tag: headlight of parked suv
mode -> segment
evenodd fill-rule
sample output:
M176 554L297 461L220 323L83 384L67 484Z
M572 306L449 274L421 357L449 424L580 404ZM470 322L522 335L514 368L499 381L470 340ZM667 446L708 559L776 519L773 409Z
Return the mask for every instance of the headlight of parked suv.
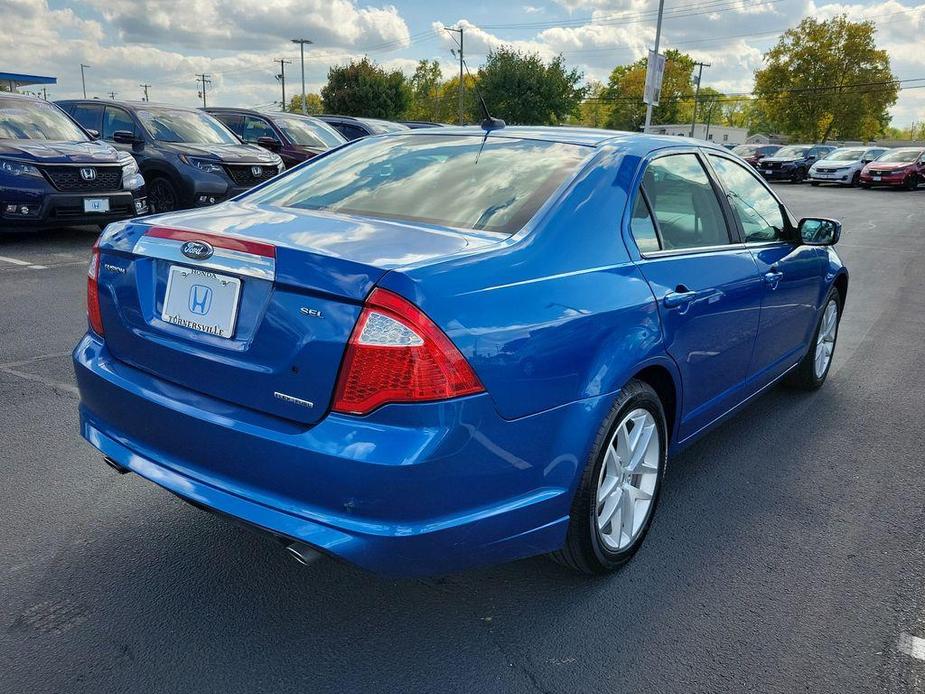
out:
M213 160L196 158L181 154L180 157L183 162L200 170L207 173L222 173L223 169L220 163Z
M131 155L127 155L120 157L119 162L122 167L123 178L126 178L139 173L139 168L134 158Z
M26 176L41 177L41 172L34 166L30 164L24 163L14 160L4 159L0 159L0 172L14 176Z

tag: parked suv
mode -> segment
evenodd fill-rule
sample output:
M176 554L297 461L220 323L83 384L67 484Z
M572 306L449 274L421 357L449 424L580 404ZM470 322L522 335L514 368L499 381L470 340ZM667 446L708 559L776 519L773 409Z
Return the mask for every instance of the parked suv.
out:
M885 147L845 147L837 149L824 158L815 162L809 169L809 178L811 185L817 186L821 183L831 183L856 186L860 181L861 169L868 163L876 159L888 151Z
M733 147L732 151L744 159L748 163L757 168L760 162L765 158L773 155L782 148L782 145L772 144L763 145L757 144L744 144Z
M378 119L324 114L316 117L334 128L349 141L372 135L377 135L411 129L407 125Z
M232 108L206 108L205 111L220 121L246 143L258 145L280 155L287 168L298 164L334 147L340 146L348 141L343 136L326 123L312 117L283 112L265 113L253 110Z
M191 207L211 205L238 194L277 175L285 168L279 156L255 145L244 144L220 122L200 110L141 102L123 102L96 100L70 100L56 102L82 126L99 132L102 138L134 156L148 184L148 200L152 212L162 212Z
M758 168L763 177L769 180L787 180L797 184L804 181L812 164L836 149L834 146L820 145L791 145L782 148L772 155L764 158L760 163Z
M92 135L76 125L59 108L41 99L3 92L0 96L0 226L2 230L60 225L105 224L147 212L143 179L134 160L106 144L93 141Z
M862 170L859 178L861 186L865 188L876 186L903 187L909 190L915 190L921 183L925 182L925 147L913 147L890 150L874 161L866 165Z

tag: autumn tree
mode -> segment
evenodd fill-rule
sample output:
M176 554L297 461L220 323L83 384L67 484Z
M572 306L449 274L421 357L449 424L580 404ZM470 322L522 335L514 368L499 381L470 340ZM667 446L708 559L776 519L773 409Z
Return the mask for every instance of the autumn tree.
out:
M647 56L631 64L618 66L611 73L604 97L614 104L606 127L620 130L639 131L644 127L646 106L642 101L647 67ZM659 104L653 108L652 123L688 123L692 116L694 59L672 48L665 52L666 62Z
M306 93L306 112L310 115L319 114L324 112L321 96L314 93ZM302 113L302 95L298 94L291 97L287 110L291 112Z
M388 119L393 120L403 116L410 103L410 88L403 73L397 70L388 72L366 57L345 66L334 66L329 69L327 84L320 90L324 108L327 113Z
M588 84L585 98L580 105L577 114L569 121L575 124L587 127L603 128L607 126L613 107L612 103L606 99L607 86L597 81L593 81Z
M522 52L510 47L503 46L490 52L484 65L480 69L478 75L479 88L492 115L504 119L508 124L529 125L555 125L563 122L577 112L586 89L580 85L584 75L579 70L566 68L563 57L558 56L547 63L538 54Z
M797 26L785 32L764 57L765 66L755 72L755 93L772 121L784 132L798 139L823 143L829 138L870 140L880 135L889 123L889 109L898 99L898 84L892 72L887 52L875 46L875 25L871 21L853 22L842 14L826 21L807 17Z

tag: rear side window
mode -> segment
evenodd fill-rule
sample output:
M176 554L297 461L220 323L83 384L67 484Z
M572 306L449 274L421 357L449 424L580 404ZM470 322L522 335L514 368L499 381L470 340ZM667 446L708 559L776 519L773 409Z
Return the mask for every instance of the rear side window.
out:
M746 241L753 242L781 240L784 236L785 222L779 203L754 175L751 171L728 159L710 154L710 160L717 174L727 191L734 210L742 226Z
M658 158L651 163L644 174L643 187L659 230L663 250L689 249L730 244L730 239L721 207L705 170L695 154L678 154Z
M101 121L102 107L98 105L77 104L72 107L71 116L83 127L101 132Z
M641 192L637 196L633 209L631 220L631 230L640 253L647 253L660 250L661 246L644 196Z
M499 232L510 235L522 227L561 184L575 173L592 151L587 147L553 142L496 137L436 135L395 135L381 139L365 139L331 154L251 194L250 201L284 207L320 210Z
M111 140L115 132L120 131L127 131L135 135L135 128L133 120L124 109L107 106L104 113L102 133L102 139Z

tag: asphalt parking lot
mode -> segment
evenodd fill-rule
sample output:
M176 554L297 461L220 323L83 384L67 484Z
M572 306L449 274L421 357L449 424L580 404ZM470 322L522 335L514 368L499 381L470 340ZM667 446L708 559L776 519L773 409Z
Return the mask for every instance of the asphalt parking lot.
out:
M671 462L659 514L640 554L618 575L590 580L540 558L429 580L387 581L329 560L300 567L272 540L200 511L136 476L115 474L77 434L76 397L68 352L85 329L85 265L95 233L80 229L0 237L0 579L0 692L618 692L925 692L925 662L901 652L908 635L925 637L925 488L923 480L925 413L925 188L913 193L779 185L777 189L796 214L840 217L845 230L838 249L852 273L848 300L830 381L814 395L775 388L742 414Z

